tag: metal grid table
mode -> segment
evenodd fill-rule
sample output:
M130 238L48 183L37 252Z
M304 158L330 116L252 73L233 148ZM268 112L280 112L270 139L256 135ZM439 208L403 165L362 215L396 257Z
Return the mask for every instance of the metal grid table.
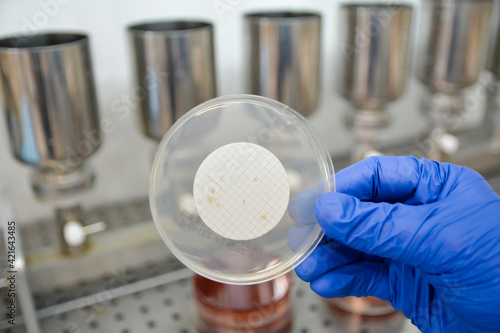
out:
M164 332L180 333L195 332L195 315L191 298L191 272L169 254L160 260L146 262L139 266L122 267L124 269L113 269L91 280L80 279L77 283L71 285L53 284L51 289L33 293L42 332L47 333L64 333L105 332L109 333ZM328 310L323 300L309 289L308 285L296 278L293 287L294 333L331 333L342 332ZM90 216L105 220L109 226L108 232L112 233L121 228L132 227L136 221L147 221L151 224L148 205L146 200L135 201L99 207L89 212ZM44 220L21 228L27 254L34 253L51 245L57 244L56 230L51 220ZM18 333L26 331L22 321L13 328L0 328L1 333ZM491 185L500 193L500 175L489 179ZM402 333L418 332L418 330L406 320ZM7 301L5 290L0 290L0 308L4 308ZM124 259L115 256L107 259L117 261ZM370 329L365 329L358 333L371 333ZM158 236L157 242L162 243Z

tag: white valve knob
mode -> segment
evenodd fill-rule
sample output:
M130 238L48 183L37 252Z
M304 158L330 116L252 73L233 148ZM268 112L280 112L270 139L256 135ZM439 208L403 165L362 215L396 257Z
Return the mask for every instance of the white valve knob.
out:
M95 233L102 231L106 229L106 225L104 222L100 222L85 226L79 221L75 220L70 220L65 223L63 229L63 233L65 241L71 246L76 247L81 246L85 241L87 235Z
M454 135L447 133L445 133L438 137L438 145L440 150L444 153L448 155L452 155L456 153L458 150L460 146L460 142L458 138Z
M64 238L69 245L74 247L81 246L85 241L86 236L83 225L78 221L73 220L65 223L63 228L63 232Z

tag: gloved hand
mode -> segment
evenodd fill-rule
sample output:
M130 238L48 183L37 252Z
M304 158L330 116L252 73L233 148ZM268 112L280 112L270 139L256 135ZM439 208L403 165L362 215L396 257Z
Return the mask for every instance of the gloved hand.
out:
M374 296L391 302L395 309L400 310L423 332L500 332L500 198L477 172L461 166L408 157L372 157L345 169L337 174L337 193L322 194L316 202L315 215L326 236L322 242L304 262L296 268L297 275L309 283L313 291L326 298L350 296ZM299 195L290 212L292 218L300 220L301 205L307 205L308 201Z

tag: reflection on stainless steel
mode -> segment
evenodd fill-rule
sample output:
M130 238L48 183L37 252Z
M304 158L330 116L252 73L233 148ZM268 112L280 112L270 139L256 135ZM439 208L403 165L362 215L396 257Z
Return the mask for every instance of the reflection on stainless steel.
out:
M160 140L173 123L185 113L197 105L216 96L216 87L213 36L213 26L205 22L183 21L170 21L139 24L131 26L128 29L134 56L134 68L136 76L136 86L141 89L142 93L139 103L141 124L144 134L152 139Z
M494 75L497 81L500 81L500 4L496 4L497 13L496 22L497 26L495 39L492 46L492 52L488 66L488 68Z
M418 56L419 62L419 67L417 71L417 77L428 89L445 93L454 93L475 83L484 69L487 54L491 13L493 8L493 1L489 0L423 0L422 40L419 50L422 53Z
M75 173L81 166L84 160L96 151L101 146L101 137L88 37L84 35L59 33L7 38L0 40L0 79L2 87L1 94L13 154L21 162L35 166L44 174L50 174L54 177L64 177ZM93 179L91 174L85 173L85 177L79 177L80 181L76 181L71 177L75 187L85 187ZM35 179L44 179L44 175Z
M314 13L290 12L277 12L273 13L257 13L245 15L246 30L249 35L248 51L249 55L249 89L252 94L260 95L280 101L305 116L309 116L318 106L320 79L319 75L320 63L321 17Z
M495 81L490 82L487 88L488 90L488 100L487 98L485 117L483 121L483 125L481 129L490 140L490 148L497 152L500 152L500 77L497 77Z
M341 72L338 84L338 89L342 96L348 100L355 109L355 113L351 121L356 142L352 155L353 162L371 155L379 154L376 148L381 132L389 125L389 119L384 109L387 104L401 96L405 90L408 70L408 58L412 20L412 7L407 5L359 4L342 5L340 12L342 20L340 31L343 32L340 42L340 61L339 68Z
M459 149L458 140L448 132L460 122L456 121L464 109L462 90L476 83L485 66L487 56L491 17L493 9L493 0L438 0L424 0L422 8L422 27L421 40L419 49L417 77L432 95L431 98L425 97L422 102L422 109L430 121L428 157L437 160L449 160L451 155L455 154ZM450 139L458 144L449 145Z
M367 333L396 333L401 331L405 321L405 317L394 309L389 302L383 301L374 297L362 297L360 298L351 296L340 299L327 299L326 301L338 327L342 331L352 333L366 332Z
M340 93L358 109L379 109L384 108L386 104L396 99L402 95L406 87L408 68L408 59L412 14L412 7L403 5L363 5L353 4L341 6L341 16L344 21L343 25L340 49L341 62L339 67L341 71L339 89Z
M488 87L488 100L485 120L486 128L493 128L492 139L492 144L493 148L500 152L500 2L496 4L497 8L496 25L496 35L492 47L492 51L488 68L494 76Z

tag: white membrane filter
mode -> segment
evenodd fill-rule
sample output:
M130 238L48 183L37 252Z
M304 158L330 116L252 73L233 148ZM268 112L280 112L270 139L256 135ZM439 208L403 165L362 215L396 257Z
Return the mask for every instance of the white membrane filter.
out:
M261 146L245 142L238 142L223 146L212 152L202 163L196 173L194 181L193 194L197 211L204 223L213 231L223 237L234 240L248 240L257 238L267 233L275 227L283 217L287 209L290 197L290 187L287 172L277 157L272 153Z

